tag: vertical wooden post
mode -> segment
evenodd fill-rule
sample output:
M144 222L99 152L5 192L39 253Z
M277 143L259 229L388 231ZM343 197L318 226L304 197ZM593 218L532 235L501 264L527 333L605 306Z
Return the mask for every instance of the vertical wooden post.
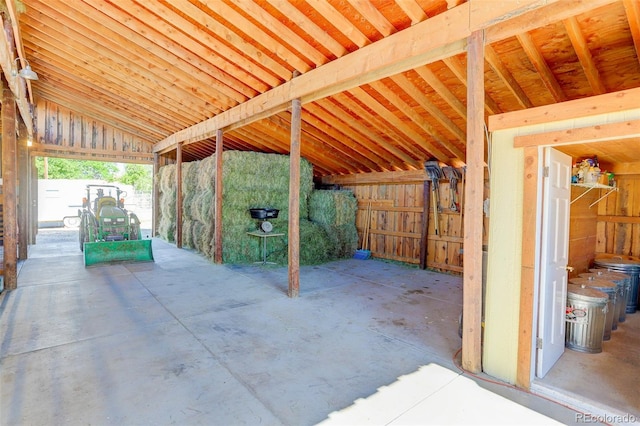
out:
M2 82L2 109L1 113L2 121L2 173L3 183L2 187L3 195L3 231L4 255L3 259L4 269L4 286L6 290L12 290L17 288L17 166L16 146L17 148L15 121L16 123L16 106L14 96L3 77Z
M27 145L27 134L26 127L22 121L20 121L20 132L21 137L18 143L18 234L18 259L23 260L28 258L28 239L29 229L28 218L29 204L28 200L29 180L28 166L29 164L29 157Z
M158 181L158 176L160 165L160 157L159 153L154 153L153 160L153 171L152 182L153 186L152 195L152 229L151 234L154 238L157 235L158 221L160 209L159 201L160 189L160 185Z
M223 189L223 163L222 159L223 151L223 130L219 129L216 132L215 165L216 163L215 188L215 193L214 198L215 202L214 215L214 243L215 247L214 252L214 262L218 264L223 264L222 229L222 207L223 201L222 197Z
M38 231L38 173L37 168L35 164L35 157L31 156L30 161L30 168L31 182L29 195L30 217L30 244L36 244L36 238Z
M464 244L465 260L463 268L463 308L462 367L471 372L481 372L482 296L482 245L484 178L484 52L483 31L476 31L469 37L467 63L467 143L466 148L467 170L467 184L465 188L464 225Z
M299 228L300 222L299 218L300 212L300 153L301 149L300 145L301 131L301 99L293 99L292 104L291 133L290 164L289 205L288 257L289 262L288 269L289 284L288 291L289 298L299 297L299 249L300 241Z
M427 258L428 250L427 246L428 242L428 229L430 205L430 181L425 180L423 184L423 202L422 223L420 245L420 269L426 269L427 265Z
M176 248L182 248L182 215L183 211L182 182L182 143L177 144L176 161L176 232Z
M535 277L536 257L536 226L538 215L538 208L524 208L523 213L522 262L521 271L521 279L519 325L517 367L515 385L529 390L532 374L531 368L532 360L534 322L533 324L534 312ZM524 178L523 183L525 198L525 206L535 205L538 195L538 179L539 155L538 146L524 148Z

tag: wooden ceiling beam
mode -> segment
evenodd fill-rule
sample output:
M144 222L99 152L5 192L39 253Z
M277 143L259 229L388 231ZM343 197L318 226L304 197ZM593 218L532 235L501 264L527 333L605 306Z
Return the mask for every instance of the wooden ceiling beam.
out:
M411 106L404 102L398 94L387 86L381 81L370 83L370 86L386 99L392 105L396 107L399 111L410 119L410 123L414 124L436 141L444 148L451 153L453 157L464 159L464 153L447 140L442 134L429 123ZM447 162L451 156L445 153L445 158L440 160ZM439 154L431 153L437 158ZM411 126L405 125L408 131ZM408 135L407 131L402 132ZM414 139L415 142L420 139Z
M402 9L403 11L411 20L412 25L425 20L429 18L420 5L414 0L395 0L396 5Z
M168 94L164 93L158 94L158 100L153 108L140 111L138 107L139 103L146 100L139 95L131 98L130 93L121 89L113 90L109 87L104 87L97 85L101 81L96 74L87 75L86 78L79 78L75 75L70 73L64 68L56 68L68 66L68 61L64 62L64 58L57 58L45 56L49 53L43 50L42 53L35 54L38 58L42 57L50 66L46 69L52 74L42 73L44 78L55 83L55 85L44 85L39 91L49 90L49 93L63 92L61 96L72 96L77 104L78 91L92 101L82 102L91 108L98 102L105 100L111 104L120 105L121 109L128 108L131 116L137 119L143 119L145 124L152 124L157 117L157 124L170 126L176 123L182 123L186 125L201 116L194 113L187 105L183 106L163 101Z
M328 58L287 26L256 3L243 0L230 0L239 9L267 28L287 45L291 46L296 51L295 56L305 56L314 66L305 63L307 70L318 66L328 62ZM256 40L264 41L265 34L273 44L273 47L267 47L268 50L280 43L248 21L245 22L251 26L239 26ZM226 20L228 15L222 15ZM213 0L219 3L223 3L218 0Z
M7 82L10 90L13 94L20 115L26 126L28 137L33 138L33 119L29 105L26 96L26 85L23 78L19 77L15 72L17 65L13 53L13 45L9 42L5 28L4 28L0 29L0 66ZM2 21L4 27L7 25L7 18L0 14L3 18Z
M82 59L74 56L76 51L72 47L62 43L50 46L43 41L40 42L41 50L33 53L33 56L49 64L49 70L51 74L42 73L44 77L55 79L61 82L67 80L75 80L78 85L91 87L93 93L111 97L118 96L122 99L123 103L130 102L135 106L143 102L154 106L145 112L151 115L165 113L165 119L179 121L181 116L188 118L186 122L192 122L211 113L212 108L220 112L220 108L209 105L208 111L205 103L194 97L188 96L178 88L170 87L163 91L156 81L151 87L141 84L135 85L133 79L124 79L125 74L119 73L107 66L102 65L85 64ZM68 87L72 93L79 91L79 87ZM179 100L185 104L176 103L175 99ZM89 102L90 97L84 99ZM59 72L52 74L54 70ZM61 54L65 56L56 56Z
M176 0L171 3L171 7L175 8L182 15L188 17L199 24L203 28L208 32L204 32L198 27L195 35L199 38L206 34L208 36L203 39L212 51L220 53L222 58L232 63L236 63L243 69L248 70L273 87L280 82L274 82L274 75L283 82L291 77L291 71L269 56L264 54L258 49L246 41L239 35L188 1L184 0Z
M227 103L234 105L244 101L257 93L242 81L230 77L228 73L224 73L184 47L183 42L189 47L189 39L184 35L130 0L120 0L116 3L120 7L127 8L128 12L138 16L148 16L148 22L130 19L121 19L122 12L118 9L104 5L99 7L100 11L138 35L144 40L150 41L150 45L154 53L160 49L164 49L174 54L171 64L168 68L148 68L147 72L163 72L171 77L169 70L185 64L190 66L184 81L173 77L173 86L179 81L182 88L186 85L186 81L193 80L196 74L198 83L188 85L187 89L198 97L203 86L203 82L207 82L207 87L214 89L224 97ZM149 52L139 61L143 64L148 62ZM141 40L137 36L135 39L129 40L123 46L127 47L135 40ZM169 37L176 37L181 41L177 42ZM209 49L204 49L210 56L211 52Z
M325 31L316 24L288 1L284 0L266 0L270 5L279 11L291 21L295 23L298 27L319 43L336 57L344 56L348 51Z
M496 1L494 7L484 9L475 2L465 3L399 32L308 72L221 114L177 132L157 144L154 150L159 153L171 149L179 142L190 143L209 137L219 129L227 130L242 126L286 109L292 99L299 98L306 103L386 77L464 52L467 38L473 31L503 24L521 15L526 15L543 6L536 0L524 0L516 3ZM326 2L313 2L314 6ZM427 32L431 37L423 37Z
M491 46L487 44L485 47L485 59L490 66L499 77L503 81L505 85L514 96L522 108L530 108L534 106L522 88L509 70L498 56Z
M216 14L226 21L230 23L244 33L250 39L264 47L261 54L271 53L277 57L279 61L293 68L290 73L294 70L301 72L306 72L312 68L310 65L287 47L275 39L225 3L219 0L200 0L200 3L204 5L208 10Z
M323 130L337 140L347 141L352 148L358 150L367 149L371 160L383 169L390 170L394 169L393 163L401 163L402 160L382 148L377 141L364 136L349 125L354 121L352 116L343 113L342 109L338 108L334 104L329 101L318 101L310 104L306 104L303 108L303 118L311 124ZM311 117L304 116L307 111Z
M596 115L612 113L638 108L638 99L640 99L640 87L616 92L549 105L534 108L527 110L515 111L494 116L489 118L489 131L494 131L532 125Z
M395 133L402 142L404 148L410 151L418 147L423 151L415 154L425 159L432 157L444 162L448 162L450 156L432 143L426 137L408 126L398 117L359 86L348 91L364 105L375 113L379 117L387 123L381 130L389 135ZM431 138L441 142L437 137L431 134Z
M323 16L325 20L333 26L359 48L363 47L370 44L370 40L345 17L332 6L329 2L323 1L313 1L308 4L316 10L319 14Z
M161 51L151 42L138 36L118 23L113 24L102 15L100 23L85 19L79 22L72 19L79 19L75 15L67 16L56 9L44 4L37 3L40 13L36 15L25 15L22 24L29 27L29 37L40 39L32 43L41 45L45 40L57 41L49 51L56 56L62 51L66 51L64 59L78 57L74 67L68 66L70 75L85 69L86 56L81 53L90 50L97 50L95 46L104 46L106 51L103 55L106 61L111 60L115 62L113 66L101 63L90 64L94 69L101 66L102 72L113 73L115 66L124 75L153 76L156 81L150 81L149 76L145 78L152 87L151 91L168 95L174 94L173 98L183 100L185 108L200 110L204 115L211 112L204 112L212 107L207 106L218 91L202 93L202 82L210 80L211 76L182 61L177 61L165 51ZM236 92L230 92L236 98L231 100L227 94L223 94L217 107L221 109L235 105L246 98ZM117 26L122 34L111 34L108 39L95 29L106 27L113 31ZM129 78L116 86L116 90L133 83L133 79ZM72 30L78 27L78 23L82 26L83 33ZM73 34L72 43L66 43L69 34ZM198 91L190 90L184 87L199 87ZM195 105L196 100L200 102L200 106ZM249 92L253 97L257 92ZM136 86L134 93L139 91ZM40 29L47 29L47 33Z
M596 95L602 94L607 92L594 61L578 22L574 16L563 20L563 23L572 45L576 53L593 93Z
M467 73L466 66L461 62L459 58L452 56L453 57L444 58L443 61L445 64L451 71L462 83L467 88ZM489 94L485 93L485 109L492 115L497 114L502 112L502 111L495 101L491 98Z
M640 61L640 5L637 0L623 0L624 7L634 44L637 59Z
M374 5L368 0L347 0L352 7L380 33L385 37L396 32L395 28L382 14L375 5Z
M491 44L517 35L526 32L558 22L564 19L582 14L603 6L620 1L618 0L562 0L549 2L545 6L534 8L513 18L495 25L490 25L485 31L485 44ZM483 7L481 2L476 2L478 7Z
M407 95L411 97L427 112L457 139L464 144L466 140L466 133L458 127L455 123L434 104L430 101L426 95L417 87L403 74L399 74L389 78L402 89Z
M536 69L539 77L551 94L556 102L562 102L567 100L567 98L558 82L543 56L538 49L529 33L525 32L516 36L527 56L532 64Z
M345 129L340 123L330 122L325 122L322 118L317 116L314 112L318 112L327 118L327 114L322 114L322 109L318 107L309 109L305 107L302 112L302 127L304 132L310 135L313 135L316 140L321 141L326 140L328 145L333 146L339 151L345 151L345 155L350 157L372 170L380 170L387 161L374 153L363 152L363 146L351 138L351 136L340 131L339 128ZM368 147L365 145L368 151Z
M196 25L160 2L156 1L151 2L147 1L140 5L161 19L155 19L153 25L160 33L186 49L185 53L176 52L176 56L183 59L183 61L171 63L171 68L184 68L184 64L191 66L187 73L197 76L201 74L208 75L208 78L200 78L199 82L206 81L212 77L235 88L238 92L248 97L253 97L256 93L261 93L279 82L272 74L254 66L251 62L220 42ZM252 72L247 72L242 66L248 63ZM181 31L175 31L176 27Z
M327 143L326 139L317 139L317 132L310 133L306 131L301 134L303 150L307 155L312 155L318 158L323 158L332 162L337 167L342 166L351 173L369 172L375 169L375 165L370 161L368 165L351 150L347 150L334 143ZM284 112L277 115L269 117L265 121L272 123L282 130L284 135L289 133L291 126L291 112ZM313 130L312 126L306 125L307 130ZM345 157L349 158L350 160L345 161ZM328 148L328 146L333 148L335 149Z
M374 146L382 150L377 153L392 162L394 157L400 160L401 163L405 163L411 165L415 165L416 159L407 154L404 150L399 149L370 128L375 126L368 127L362 122L370 122L365 118L370 115L364 108L343 93L341 93L329 98L317 101L316 103L329 112L347 124L348 126L368 140ZM355 116L363 119L363 121L356 119L344 109L351 111Z
M281 115L276 115L255 123L250 127L255 131L260 133L262 138L275 141L282 147L282 151L276 151L279 153L288 154L290 149L289 143L290 123L282 119ZM321 149L310 149L315 143L307 139L303 134L302 139L301 150L304 157L315 163L332 167L328 170L339 170L343 173L350 173L352 169L345 168L343 163L331 153Z
M466 120L467 113L466 112L466 107L427 66L417 67L414 71L429 85L430 85L435 92L462 118Z

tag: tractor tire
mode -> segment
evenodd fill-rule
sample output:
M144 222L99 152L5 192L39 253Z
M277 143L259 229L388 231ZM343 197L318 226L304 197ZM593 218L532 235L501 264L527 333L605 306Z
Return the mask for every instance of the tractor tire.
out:
M84 213L80 219L79 234L79 243L81 252L85 251L84 250L84 243L89 241L89 225L90 227L89 221L90 217Z

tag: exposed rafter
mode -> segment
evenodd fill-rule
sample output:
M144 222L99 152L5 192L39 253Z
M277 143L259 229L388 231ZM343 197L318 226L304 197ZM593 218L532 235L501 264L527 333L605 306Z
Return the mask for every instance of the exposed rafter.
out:
M490 45L485 45L485 59L494 71L500 78L514 96L520 105L524 108L530 108L534 106L526 94L507 67L505 65Z
M530 34L526 33L518 34L517 38L532 64L535 67L542 82L552 95L556 102L562 102L567 100L567 98L553 73L549 67L545 59L540 52L534 42Z
M565 28L589 83L595 95L603 94L607 91L600 77L599 71L595 64L577 20L575 17L570 17L563 21Z

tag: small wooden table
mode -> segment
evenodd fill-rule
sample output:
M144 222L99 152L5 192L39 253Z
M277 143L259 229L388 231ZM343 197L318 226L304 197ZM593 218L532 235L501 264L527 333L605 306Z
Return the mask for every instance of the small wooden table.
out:
M253 263L270 264L277 264L274 262L266 262L266 244L267 238L271 237L275 237L284 236L284 233L275 233L271 232L267 233L262 231L251 231L246 234L253 236L261 238L263 242L262 247L262 261Z

